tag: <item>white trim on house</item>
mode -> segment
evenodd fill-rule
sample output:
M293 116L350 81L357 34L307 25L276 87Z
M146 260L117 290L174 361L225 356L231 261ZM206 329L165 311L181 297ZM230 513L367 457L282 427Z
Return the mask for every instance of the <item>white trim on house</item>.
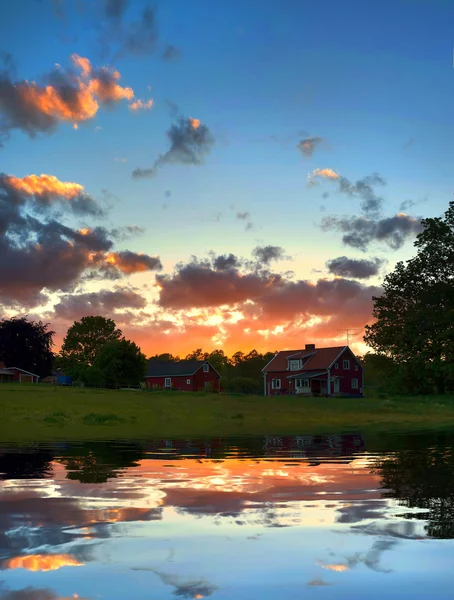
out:
M330 369L338 360L341 356L344 351L348 348L349 350L349 347L348 346L344 346L340 352L337 356L328 367Z
M17 367L5 367L5 369L14 369L22 372L33 376L38 378L39 379L40 377L38 375L25 370Z
M263 376L264 378L264 396L267 396L267 380L266 382L267 378L266 374L265 372Z
M203 366L203 371L204 373L208 373L210 369L210 364L208 363L204 363Z
M282 352L280 351L278 351L268 363L263 367L262 372L266 373L265 369L269 366L274 359Z
M343 370L350 370L350 365L351 361L348 359L343 359L342 364L342 365ZM347 367L346 365L347 363Z
M280 390L281 388L281 378L271 379L271 389L275 390L278 389Z
M357 390L359 390L359 379L357 378L352 378L351 381L351 388Z
M188 378L186 381L186 384L189 385L191 384L191 379Z
M172 385L172 378L170 377L165 377L164 380L164 387L171 387Z

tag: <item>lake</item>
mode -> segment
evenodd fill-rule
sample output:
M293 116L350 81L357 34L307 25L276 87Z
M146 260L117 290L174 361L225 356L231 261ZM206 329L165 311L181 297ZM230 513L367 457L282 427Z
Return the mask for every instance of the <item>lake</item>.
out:
M376 433L372 438L357 431L331 435L224 439L213 437L189 440L95 441L88 443L37 444L26 448L0 444L0 599L5 600L121 599L144 600L179 598L247 599L373 598L453 598L454 577L454 432Z

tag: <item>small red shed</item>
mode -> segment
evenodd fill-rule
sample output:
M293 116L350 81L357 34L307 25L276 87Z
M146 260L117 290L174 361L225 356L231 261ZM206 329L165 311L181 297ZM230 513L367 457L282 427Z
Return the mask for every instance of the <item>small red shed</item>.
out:
M5 367L4 362L0 361L0 382L6 382L10 381L13 382L18 381L24 383L38 383L39 376L17 367Z
M166 361L149 359L147 372L145 379L147 388L153 388L170 389L186 391L207 391L220 392L220 375L208 361L189 360L173 361Z
M264 395L297 394L309 396L337 396L364 397L364 369L361 363L348 346L321 348L316 348L314 344L306 344L305 349L280 351L274 357L262 370L264 377Z

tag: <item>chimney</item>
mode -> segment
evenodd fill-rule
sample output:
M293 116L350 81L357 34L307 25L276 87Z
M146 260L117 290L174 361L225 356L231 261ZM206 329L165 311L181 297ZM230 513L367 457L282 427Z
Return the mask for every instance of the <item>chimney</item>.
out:
M306 344L305 346L305 350L308 351L316 350L315 349L315 344Z

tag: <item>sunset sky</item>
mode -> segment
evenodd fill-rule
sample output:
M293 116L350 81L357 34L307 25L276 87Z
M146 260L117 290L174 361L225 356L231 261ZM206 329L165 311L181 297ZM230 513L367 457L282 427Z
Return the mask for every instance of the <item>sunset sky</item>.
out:
M454 114L453 26L454 4L448 0L324 0L229 0L162 0L152 4L139 0L19 0L0 3L0 316L25 315L50 322L59 342L73 321L93 313L109 317L148 354L167 351L184 356L189 350L222 348L226 352L298 348L307 343L336 346L345 342L345 328L360 329L371 320L372 296L379 294L384 275L400 260L410 259L421 218L442 215L452 197L452 174ZM351 344L356 351L366 350L359 331Z

